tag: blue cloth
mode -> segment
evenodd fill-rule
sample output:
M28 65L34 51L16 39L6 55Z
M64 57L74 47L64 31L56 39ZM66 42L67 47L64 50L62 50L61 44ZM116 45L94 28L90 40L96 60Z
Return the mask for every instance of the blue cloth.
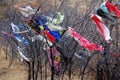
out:
M59 31L50 31L49 29L49 33L54 36L54 37L56 40L60 40L60 35Z
M24 29L24 30L28 30L28 28L23 25L24 26L18 25L17 24L18 27Z
M118 5L120 5L120 2L115 3Z
M44 16L36 16L38 17L34 17L36 18L34 19L40 27L41 26L42 26L46 24L47 20L48 19Z
M23 29L27 27L19 25L18 25L15 25L19 28L23 28Z
M106 15L107 14L109 13L109 12L105 4L105 3L106 2L102 3L100 7Z
M15 32L13 35L14 37L25 45L28 46L29 44L29 42L28 42L22 38L19 34L15 34Z

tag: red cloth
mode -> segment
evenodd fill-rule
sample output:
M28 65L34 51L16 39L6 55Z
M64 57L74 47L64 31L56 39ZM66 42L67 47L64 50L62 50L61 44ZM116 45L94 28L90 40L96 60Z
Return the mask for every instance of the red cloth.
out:
M40 30L39 35L42 35L42 32Z
M91 51L95 50L102 51L104 49L99 45L91 43L86 39L76 32L75 33L74 29L69 27L69 30L68 31L70 35L71 36L77 41L78 41L83 48L86 48Z
M120 18L120 11L113 5L109 2L107 0L106 4L105 4L109 11L114 13L116 16Z
M54 36L51 35L47 29L45 32L47 38L52 42L56 41L55 40Z
M96 24L98 29L102 36L106 41L108 44L110 39L111 40L109 28L108 30L107 26L102 22L103 21L99 18L100 17L95 14L91 14L91 18Z

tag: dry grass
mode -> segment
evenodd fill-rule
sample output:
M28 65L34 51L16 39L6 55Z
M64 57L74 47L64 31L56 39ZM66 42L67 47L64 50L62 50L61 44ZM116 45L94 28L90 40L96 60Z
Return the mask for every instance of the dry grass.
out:
M6 6L0 6L0 19L4 19L5 18L5 14L4 14L6 10Z
M25 71L23 67L19 65L20 64L16 61L14 61L12 65L9 67L8 68L10 61L10 59L6 59L4 50L2 49L0 49L0 80L27 80L27 71Z

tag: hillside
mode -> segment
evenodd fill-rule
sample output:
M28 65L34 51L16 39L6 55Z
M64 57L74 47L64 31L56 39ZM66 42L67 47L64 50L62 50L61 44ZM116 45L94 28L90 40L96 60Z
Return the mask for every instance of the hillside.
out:
M91 18L92 13L96 14L95 9L99 7L103 0L1 0L0 7L0 80L120 80L120 26L120 22L119 18L114 16L115 23L110 21L105 18L102 18L100 25L104 27L100 28ZM36 10L40 5L39 13L33 17L30 16L26 18L17 8L15 8L16 5L20 7L24 7L29 5ZM64 15L63 23L62 21L59 25L52 22L56 20L49 21L44 23L43 15L49 17L55 18L57 12L62 13L59 15ZM17 39L13 31L14 28L11 28L11 22L17 25L16 30L28 30L28 32L22 33L16 33L19 39L21 35L23 40ZM37 37L38 33L44 37L43 40ZM38 26L40 22L36 22L39 16L42 24ZM23 53L24 57L28 57L29 61L26 61L21 55ZM54 45L55 43L55 48L49 45L49 40ZM18 25L22 25L22 27L27 27L25 28L18 29ZM54 36L54 32L52 35L52 30L59 33ZM34 19L33 22L34 24L29 23L31 18ZM111 40L106 40L107 36L111 36ZM24 40L30 44L26 46L24 43ZM116 0L112 2L114 4L120 0ZM52 37L47 33L51 31ZM48 23L53 23L52 28ZM60 19L62 17L58 15L57 18ZM19 47L22 53L21 54L18 48ZM45 29L41 29L46 25ZM106 27L111 31L107 31ZM106 29L107 33L103 33ZM51 79L53 74L54 79ZM118 9L119 11L119 7L115 7ZM7 53L7 58L5 57ZM52 64L53 66L55 68L52 68ZM51 40L57 41L55 42ZM52 63L52 59L54 60ZM2 32L5 31L6 33ZM99 24L99 19L98 22ZM37 24L37 29L36 27ZM71 27L71 32L70 30Z

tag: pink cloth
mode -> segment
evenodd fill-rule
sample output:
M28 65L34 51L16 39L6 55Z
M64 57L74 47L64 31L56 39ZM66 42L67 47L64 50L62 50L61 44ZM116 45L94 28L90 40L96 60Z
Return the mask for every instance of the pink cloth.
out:
M53 47L52 50L52 54L55 59L57 56L59 56L59 53L56 48L57 47ZM60 63L54 60L54 66L56 74L58 71L59 73L59 65L58 67L59 64ZM48 54L48 58L51 66L52 66L52 62L51 58L50 49L47 49Z
M76 32L75 32L73 28L69 27L69 30L68 31L70 35L71 36L77 41L78 41L80 45L84 48L86 48L91 51L95 50L102 51L104 49L99 45L91 43L86 39Z

